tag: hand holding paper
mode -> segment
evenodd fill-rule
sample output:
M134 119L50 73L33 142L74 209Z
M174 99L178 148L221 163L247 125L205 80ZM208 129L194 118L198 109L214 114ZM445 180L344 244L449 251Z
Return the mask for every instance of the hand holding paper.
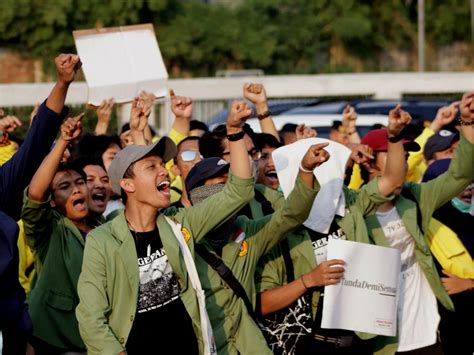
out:
M338 265L343 265L346 263L342 260L338 259L331 259L333 260L328 260L321 263L309 273L302 276L304 279L304 284L309 287L314 287L332 285L337 284L340 280L343 275L344 271L343 267Z

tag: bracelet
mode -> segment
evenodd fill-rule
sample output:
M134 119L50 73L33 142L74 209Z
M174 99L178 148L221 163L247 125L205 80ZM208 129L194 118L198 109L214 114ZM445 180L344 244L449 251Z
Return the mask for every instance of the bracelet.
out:
M400 134L390 137L388 137L388 141L392 143L396 143L402 140L403 138L402 134Z
M243 138L245 134L245 133L243 130L239 132L234 134L227 135L227 139L232 142L238 141L239 140Z
M302 166L301 161L299 167L299 168L302 172L309 173L313 173L313 170L311 170L307 169Z
M470 122L465 121L460 118L459 117L458 121L461 126L465 126L474 125L474 121L470 121Z
M300 279L302 283L306 290L310 290L309 289L306 285L304 281L304 275L302 275Z
M257 114L257 118L260 120L264 119L272 115L271 111L267 110L268 111L265 111L259 114Z

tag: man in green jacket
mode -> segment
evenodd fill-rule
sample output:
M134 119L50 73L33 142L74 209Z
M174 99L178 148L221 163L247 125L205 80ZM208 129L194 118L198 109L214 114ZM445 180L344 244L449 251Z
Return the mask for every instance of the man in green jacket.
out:
M298 227L307 219L313 202L319 188L311 171L329 159L329 154L323 149L328 143L311 146L302 160L301 165L306 171L300 170L293 190L282 207L272 214L259 219L251 219L242 215L228 221L207 235L196 248L198 255L195 260L206 296L206 303L216 340L218 354L272 354L258 326L252 317L254 313L256 298L254 275L257 264L261 256L270 250L290 232ZM227 175L228 164L222 159L216 157L205 159L197 163L190 172L186 181L186 189L189 193L193 205L198 206L224 187ZM231 289L232 281L223 279L215 265L217 260L224 264L231 272L244 291L246 300L235 290Z
M460 117L459 121L461 134L460 141L447 172L426 183L407 183L398 187L394 192L395 198L380 205L377 210L368 214L365 220L371 243L400 249L402 269L400 276L398 318L398 337L393 338L380 336L376 337L376 352L389 354L420 349L431 353L442 352L436 344L439 317L437 303L449 310L453 310L452 301L444 288L435 266L425 234L434 211L453 198L467 186L474 178L474 92L464 95L460 105ZM369 167L362 167L362 177L370 181L385 171L386 146L388 141L399 139L399 137L382 136L379 132L370 132L361 142L369 145L373 149L375 157L373 164Z
M376 210L377 206L386 201L392 193L402 182L405 174L403 145L401 141L390 144L386 172L359 191L354 191L344 188L346 211L344 216L335 216L327 234L317 232L310 230L300 230L294 235L281 243L263 258L256 276L257 290L259 294L259 313L263 317L269 344L276 354L336 353L351 353L364 354L369 353L368 344L360 341L353 331L320 328L322 308L320 297L324 286L337 283L342 275L344 260L326 260L323 256L329 238L340 238L365 242L369 242L364 221L364 215ZM404 111L390 113L388 131L398 134L411 119ZM278 208L279 204L274 204L272 208Z
M80 302L76 312L82 337L90 354L135 354L153 351L165 353L190 354L210 354L215 352L202 291L193 260L195 242L200 240L212 229L225 221L253 197L253 181L241 128L252 111L243 101L233 102L227 123L231 152L229 181L224 190L198 206L185 209L167 208L170 203L170 179L164 164L176 154L176 146L166 137L151 146L130 146L119 152L110 166L109 175L114 192L121 193L126 208L116 218L91 232L88 236L84 254L84 263L78 286Z

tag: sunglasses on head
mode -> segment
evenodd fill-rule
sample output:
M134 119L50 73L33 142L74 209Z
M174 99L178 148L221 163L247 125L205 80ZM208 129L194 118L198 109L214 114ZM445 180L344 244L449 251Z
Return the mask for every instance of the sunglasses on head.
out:
M182 160L187 162L195 160L198 155L199 153L199 156L201 159L203 158L201 154L197 151L191 150L185 150L187 151L183 151L180 155L182 159Z

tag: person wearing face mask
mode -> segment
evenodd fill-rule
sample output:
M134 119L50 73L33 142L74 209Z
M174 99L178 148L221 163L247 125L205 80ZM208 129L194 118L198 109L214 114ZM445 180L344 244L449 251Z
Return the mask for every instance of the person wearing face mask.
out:
M434 212L433 217L451 229L458 237L465 249L462 256L459 249L448 250L445 245L445 250L451 260L463 263L462 274L453 270L447 270L441 265L442 261L435 259L438 272L446 289L452 300L455 308L455 312L450 312L439 306L440 318L439 330L441 343L445 355L458 354L472 354L474 350L474 342L470 339L472 330L464 325L471 323L474 316L474 263L472 259L474 252L474 203L472 197L474 181L455 197ZM423 182L431 181L447 171L452 159L442 159L434 162L429 166L423 177ZM448 235L444 234L445 240ZM443 230L444 233L451 232Z
M318 144L310 147L301 162L301 168L293 190L283 206L272 214L258 219L250 219L243 215L235 216L209 233L205 237L196 247L196 265L206 296L206 304L216 340L217 352L229 354L271 354L264 337L255 321L254 314L256 299L255 283L253 277L258 262L261 256L270 250L292 231L298 227L307 219L319 186L311 171L329 159L329 154L323 149L328 144ZM198 206L212 196L224 188L227 179L228 163L220 158L215 157L205 159L197 163L190 172L186 180L186 187L193 205ZM229 273L233 275L233 280L228 280ZM236 290L235 282L239 284Z

